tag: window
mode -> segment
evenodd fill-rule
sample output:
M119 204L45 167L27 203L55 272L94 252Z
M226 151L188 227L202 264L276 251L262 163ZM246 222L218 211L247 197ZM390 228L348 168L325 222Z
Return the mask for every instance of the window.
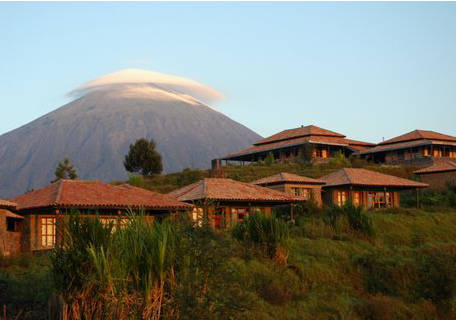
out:
M238 222L242 222L244 219L249 213L249 212L248 208L233 208L231 209L232 217Z
M315 151L315 156L318 158L323 158L323 152L322 152L323 150L319 148L316 148Z
M426 146L423 151L423 155L425 156L429 156L429 150Z
M265 214L265 208L263 207L255 207L253 208L252 209L252 213L255 214Z
M328 150L325 149L321 150L321 157L323 158L327 158L328 156L327 151Z
M55 243L55 236L56 232L55 225L55 218L51 217L43 217L45 218L41 218L41 245L44 247L53 247Z
M117 217L100 217L100 222L105 226L110 226L108 225L112 224L112 232L115 232L118 227L123 227L127 224L128 220L129 219Z
M353 205L356 206L360 206L361 204L361 197L360 192L355 191L354 193L353 191Z
M18 223L15 219L6 217L6 227L7 231L12 232L18 232Z
M391 192L386 192L380 191L382 192L368 192L368 208L384 208L391 207L392 205L392 199L393 197Z
M339 206L344 206L347 200L347 195L348 195L347 191L337 191L336 194L336 204Z
M199 226L202 226L204 218L204 212L203 208L199 207L195 207L193 210L192 214L192 218L195 223Z
M344 191L336 191L336 204L339 206L343 206L345 204L347 197L346 192Z
M299 197L305 197L303 198L308 199L310 198L310 194L311 190L307 188L293 187L291 189L292 195Z

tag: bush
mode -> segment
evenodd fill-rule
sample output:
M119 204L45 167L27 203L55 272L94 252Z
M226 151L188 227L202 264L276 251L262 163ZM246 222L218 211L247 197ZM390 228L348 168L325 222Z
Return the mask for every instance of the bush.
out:
M279 258L279 255L284 253L280 250L286 248L289 237L289 233L287 224L283 220L279 219L274 216L270 217L266 217L265 215L256 213L257 214L250 215L245 218L243 222L235 226L232 230L233 237L239 241L259 246L264 246L269 256Z
M379 294L398 297L412 298L412 292L414 284L416 280L416 275L415 266L413 260L403 258L401 254L396 254L389 252L382 253L380 252L373 252L354 258L354 264L361 268L365 290L371 294Z
M2 262L0 272L0 306L6 305L8 319L39 320L47 319L47 303L54 289L49 263L47 255L33 257L29 254L25 254L14 258L2 258Z
M343 209L347 215L348 221L352 229L356 231L361 232L371 237L375 235L375 232L372 219L366 211L362 207L358 206L358 207L351 204L346 204Z
M374 295L368 297L363 304L358 307L358 313L362 319L369 320L400 320L417 319L413 318L413 314L406 306L403 301L390 297L382 295Z
M323 212L323 217L325 222L333 228L336 232L340 232L345 220L348 224L351 230L358 232L364 233L366 235L371 237L375 235L375 231L372 219L368 213L361 207L354 206L353 204L348 203L341 207L334 205L326 208Z
M269 152L271 153L268 153L264 160L264 164L267 166L271 166L275 161L273 153Z
M438 308L438 312L443 316L448 315L451 309L451 302L456 296L456 255L454 252L436 251L432 251L430 252L421 252L417 257L417 267L418 279L415 290L416 298L421 298L432 301Z

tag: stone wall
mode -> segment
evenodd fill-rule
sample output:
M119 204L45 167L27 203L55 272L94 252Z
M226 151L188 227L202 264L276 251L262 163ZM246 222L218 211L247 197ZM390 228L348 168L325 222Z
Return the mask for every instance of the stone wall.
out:
M0 216L0 254L7 256L18 254L22 251L22 236L21 221L15 219L18 223L19 230L15 231L7 231L7 217L3 216Z

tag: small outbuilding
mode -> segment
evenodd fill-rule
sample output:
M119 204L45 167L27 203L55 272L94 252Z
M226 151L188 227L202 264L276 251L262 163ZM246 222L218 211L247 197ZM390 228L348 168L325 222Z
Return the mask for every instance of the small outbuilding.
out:
M427 187L430 185L423 183L398 177L360 168L344 168L320 178L326 183L323 187L323 202L328 205L334 204L341 206L347 202L351 202L357 206L362 206L368 209L386 208L393 207L395 208L400 207L400 191Z
M186 203L180 202L176 198L129 185L113 185L94 180L61 180L37 190L29 192L12 200L17 204L16 212L25 218L22 234L24 251L33 251L53 248L58 239L60 222L66 214L76 211L85 216L98 216L103 223L114 223L115 227L121 226L127 219L126 213L129 209L141 210L152 219L160 218L174 213L192 211L192 206Z
M21 232L23 217L12 212L16 209L16 204L5 200L0 199L0 255L8 256L14 254L21 252Z
M428 167L420 169L414 172L414 173L420 177L422 181L428 184L431 189L440 190L444 190L450 186L456 186L456 161L447 159L442 159L440 160L434 161L434 164Z
M312 200L316 203L321 206L322 202L321 193L322 187L325 183L324 181L307 177L285 172L283 172L254 181L250 183L257 185L280 191L292 196L300 197L307 201Z
M291 196L279 191L248 183L241 182L225 178L207 178L171 192L167 195L175 196L179 201L190 203L195 205L193 213L193 220L202 225L205 217L212 226L217 229L223 229L231 227L242 220L251 213L261 213L269 216L272 211L272 207L280 205L286 205L304 201L302 198Z

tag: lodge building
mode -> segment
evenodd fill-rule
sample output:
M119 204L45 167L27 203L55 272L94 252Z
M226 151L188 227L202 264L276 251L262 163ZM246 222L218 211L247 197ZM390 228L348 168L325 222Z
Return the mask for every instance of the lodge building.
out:
M21 216L12 212L15 210L17 205L14 203L0 199L0 255L8 256L16 253L21 251L21 241L22 229L21 229L24 218Z
M270 152L273 155L275 160L283 160L298 157L300 152L304 152L304 148L308 147L310 152L309 157L311 161L316 161L333 157L335 154L340 153L347 157L353 154L361 151L370 149L375 144L348 139L342 134L312 125L309 125L283 131L255 142L252 147L230 154L220 159L228 162L232 161L241 162L257 162L265 159Z
M29 192L14 199L16 206L13 208L15 212L14 216L9 215L10 219L22 220L18 228L18 236L14 238L15 244L10 246L11 250L7 251L12 254L21 251L36 251L50 249L54 247L62 233L59 229L66 214L76 211L85 216L98 216L103 223L113 223L116 228L127 220L126 214L128 210L142 210L146 216L152 220L161 218L167 215L182 212L192 211L192 206L179 201L172 197L129 185L120 185L116 186L93 180L60 180L54 183L37 190Z
M192 219L201 225L206 217L209 224L216 229L226 229L232 227L243 220L247 215L255 213L260 213L270 217L273 206L285 205L289 205L306 201L305 199L285 194L285 193L256 185L225 178L207 178L171 192L168 195L175 197L180 201L195 205Z
M326 205L336 205L341 206L350 201L354 206L361 206L367 209L394 208L400 207L400 191L429 187L429 185L424 183L398 177L360 168L344 168L329 174L320 179L325 182L322 195L323 201Z
M325 183L324 181L285 172L283 172L254 181L250 183L283 192L289 195L302 198L307 201L313 201L320 206L322 205L322 199L321 197L322 187Z
M414 171L414 174L420 177L421 180L429 185L431 189L438 190L444 190L451 186L456 187L456 160L444 159L437 159L439 160L434 160L434 164L430 166Z
M451 159L456 159L456 137L432 131L424 130L415 130L413 131L385 141L381 142L374 147L359 152L360 156L366 160L378 163L397 164L399 165L428 166L432 164L434 159L447 158Z

